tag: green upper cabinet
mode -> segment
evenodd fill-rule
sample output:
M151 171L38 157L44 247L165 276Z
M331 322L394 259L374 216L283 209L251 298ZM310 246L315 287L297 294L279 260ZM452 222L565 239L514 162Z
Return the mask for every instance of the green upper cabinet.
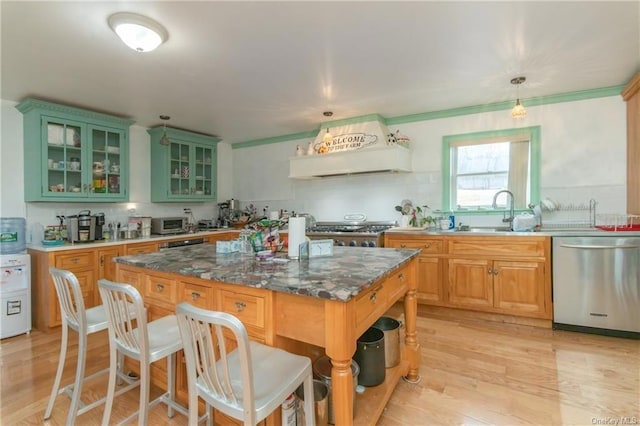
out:
M24 116L24 169L25 201L80 202L104 202L129 201L129 127L134 121L91 111L33 99L28 99L15 106Z
M216 173L217 167L216 146L219 139L215 137L172 128L157 127L147 130L151 137L151 202L216 201ZM168 145L161 144L161 139L165 131L169 141Z

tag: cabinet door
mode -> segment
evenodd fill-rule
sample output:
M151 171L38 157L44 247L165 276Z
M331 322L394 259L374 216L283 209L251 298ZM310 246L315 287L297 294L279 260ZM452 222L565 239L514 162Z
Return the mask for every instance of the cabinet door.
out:
M194 172L193 176L192 185L193 190L192 195L194 199L210 199L212 195L215 195L215 189L214 185L216 176L214 175L215 169L213 164L214 154L214 149L210 146L206 146L194 144L193 147L193 167Z
M544 269L544 263L529 261L494 261L493 265L494 273L494 307L503 310L507 313L512 313L520 315L539 316L545 314L545 307L544 286L545 282Z
M417 273L418 282L417 297L419 302L430 304L440 304L444 303L442 280L443 268L443 264L444 260L436 257L419 256L418 260Z
M116 281L116 265L112 259L120 255L120 247L111 247L97 250L98 264L98 279L104 278L112 281Z
M89 196L93 198L122 199L126 196L127 181L126 177L128 169L127 152L128 146L125 142L125 131L101 126L89 125L89 148L87 152L87 165L85 175L90 189Z
M42 174L42 196L48 198L68 197L73 198L87 198L86 180L82 176L83 149L86 145L85 131L86 127L82 122L43 116L41 123L43 162L42 166L44 170Z
M169 199L188 199L191 194L191 180L192 170L190 164L191 149L190 144L182 142L171 142L169 149L169 170L171 174L170 179L170 187L167 195Z
M83 301L86 309L97 305L96 300L96 276L93 268L82 267L80 268L68 268L66 269L74 273L80 285L83 297ZM50 284L52 287L51 294L56 294L56 297L51 298L50 309L50 322L49 326L52 327L59 325L62 323L61 313L59 303L53 282L50 278ZM59 265L57 261L55 265Z
M478 259L470 259L454 258L448 260L448 299L450 304L454 306L477 308L493 307L493 291L492 284L493 280L492 267L492 262L488 260Z

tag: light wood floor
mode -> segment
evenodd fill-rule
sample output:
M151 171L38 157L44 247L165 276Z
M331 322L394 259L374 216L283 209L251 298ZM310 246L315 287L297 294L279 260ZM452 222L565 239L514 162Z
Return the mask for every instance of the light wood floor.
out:
M401 425L518 425L522 424L549 425L640 424L640 341L568 332L468 319L458 320L420 308L417 325L421 352L421 382L417 385L400 382L378 424L382 426ZM66 396L58 396L52 418L47 422L42 421L55 373L59 348L60 332L46 334L36 331L30 334L1 340L0 348L1 386L0 425L29 424L64 425L69 402ZM104 332L89 337L88 374L107 366L107 336ZM135 390L117 400L112 419L117 422L137 407L137 394ZM177 413L170 421L162 404L152 410L149 424L186 425L186 418ZM83 394L88 401L105 394L106 376L88 383ZM69 352L63 383L71 383L76 353L75 336L71 332L73 345ZM103 408L99 407L77 418L79 425L100 424Z

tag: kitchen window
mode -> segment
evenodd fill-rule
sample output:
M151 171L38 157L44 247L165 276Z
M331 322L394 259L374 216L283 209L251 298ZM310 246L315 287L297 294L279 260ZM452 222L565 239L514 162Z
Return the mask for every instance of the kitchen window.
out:
M507 189L514 194L515 209L526 210L528 204L539 200L540 152L540 126L445 136L443 140L443 208L452 211L486 213L491 207L494 194L500 190ZM499 202L506 203L506 197L499 197Z

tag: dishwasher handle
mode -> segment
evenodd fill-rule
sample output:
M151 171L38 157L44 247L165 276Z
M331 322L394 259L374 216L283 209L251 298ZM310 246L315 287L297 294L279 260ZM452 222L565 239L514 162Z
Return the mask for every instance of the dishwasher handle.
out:
M568 244L560 244L560 247L570 248L583 249L635 249L640 247L636 245L590 245Z

